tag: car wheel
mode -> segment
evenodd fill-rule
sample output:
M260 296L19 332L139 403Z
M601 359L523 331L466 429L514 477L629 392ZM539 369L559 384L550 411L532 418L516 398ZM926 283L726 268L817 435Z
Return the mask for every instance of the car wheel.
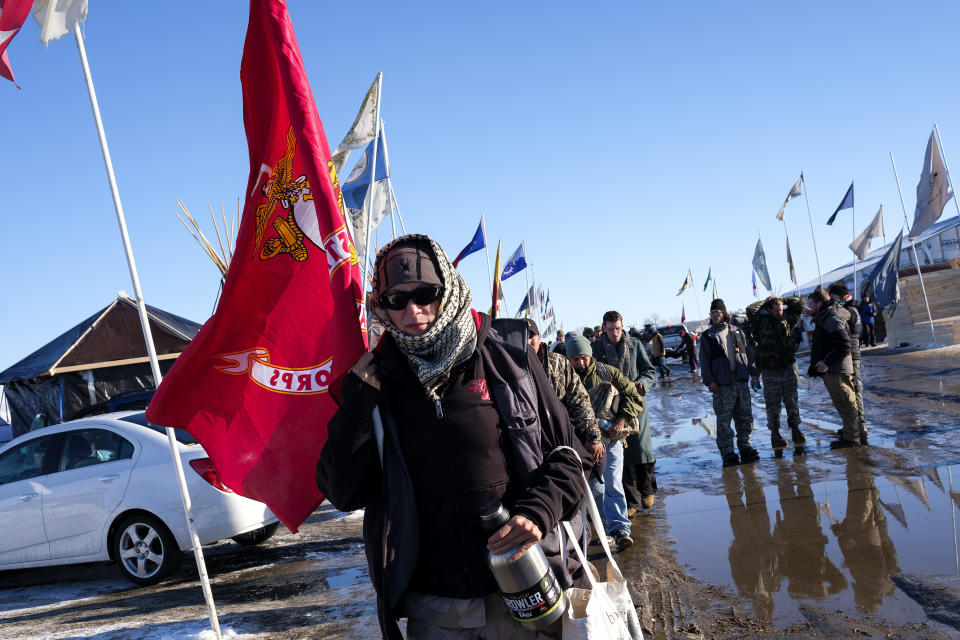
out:
M274 523L260 527L251 531L235 536L231 539L240 544L246 546L250 546L260 544L273 536L278 529L280 524L278 521Z
M120 524L115 533L113 544L114 556L124 576L136 583L144 585L154 584L171 573L179 566L182 554L176 541L165 525L159 519L147 514L140 514L127 517Z

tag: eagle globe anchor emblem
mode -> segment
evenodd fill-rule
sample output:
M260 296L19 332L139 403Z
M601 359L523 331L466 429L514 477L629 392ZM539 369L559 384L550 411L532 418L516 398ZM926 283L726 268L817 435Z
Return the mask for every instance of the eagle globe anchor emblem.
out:
M296 151L296 137L291 126L286 137L286 151L272 169L266 164L262 165L257 185L265 172L269 177L260 190L267 200L256 208L256 239L253 254L264 262L285 253L298 262L306 261L309 256L306 240L324 253L310 185L306 175L293 178L293 163ZM278 235L263 240L268 221ZM277 204L290 213L270 219L277 210Z

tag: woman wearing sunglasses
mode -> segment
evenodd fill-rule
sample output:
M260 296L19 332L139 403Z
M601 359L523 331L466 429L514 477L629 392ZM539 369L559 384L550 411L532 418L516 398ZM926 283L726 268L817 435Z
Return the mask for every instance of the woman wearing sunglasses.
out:
M364 539L371 578L378 594L378 613L384 638L402 638L396 619L407 616L407 638L523 638L552 637L520 627L506 609L486 560L489 550L500 554L516 548L515 558L540 541L563 588L569 587L580 572L575 557L561 558L557 524L565 518L579 524L579 504L584 492L581 473L589 458L574 436L570 422L527 340L527 324L521 320L495 320L471 309L471 291L438 244L425 235L406 235L381 248L374 263L373 306L386 331L375 352L363 354L343 381L340 408L328 425L328 438L316 470L319 489L337 508L346 511L364 508ZM491 536L481 531L479 516L499 501L513 514L510 521ZM378 453L371 415L378 405L384 428L382 456Z

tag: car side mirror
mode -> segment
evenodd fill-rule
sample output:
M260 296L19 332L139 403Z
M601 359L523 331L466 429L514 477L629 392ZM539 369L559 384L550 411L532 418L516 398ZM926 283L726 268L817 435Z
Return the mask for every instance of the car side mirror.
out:
M49 426L50 422L48 416L41 412L36 414L30 426L30 431L32 431L43 428Z

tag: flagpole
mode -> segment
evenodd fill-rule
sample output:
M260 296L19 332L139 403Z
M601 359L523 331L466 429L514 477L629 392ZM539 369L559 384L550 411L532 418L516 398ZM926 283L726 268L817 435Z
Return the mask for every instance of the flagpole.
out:
M396 229L396 222L394 216L394 209L399 209L399 208L396 202L394 191L392 186L392 182L388 176L386 179L389 192L391 210L390 215L391 217L392 233L393 240L397 238ZM388 146L385 131L385 123L380 122L380 127L382 134L384 150L385 161L389 167L389 159ZM372 180L371 185L376 181Z
M527 307L526 312L527 317L529 317L529 302L530 304L529 295L530 288L529 281L529 275L526 269L524 269L525 277L526 290L525 291L527 297L528 303Z
M370 243L373 193L376 185L376 172L379 141L381 136L382 72L378 72L378 79L377 100L375 110L375 131L372 158L370 164L370 180L364 200L365 234L364 269L364 289L365 289L369 271L370 261L369 255Z
M956 192L953 186L951 173L950 172L947 161L938 124L935 124L935 130L936 132L941 154L949 183L951 191L953 191L953 199L955 203L955 207L957 208L958 216L960 216L960 204L957 200Z
M110 153L107 142L79 23L75 23L73 29L104 161L125 254L137 303L138 311L155 385L159 386L162 377L156 352L126 224ZM191 510L191 501L184 474L174 430L167 426L166 433L177 478L184 513L200 577L202 589L207 606L211 626L218 640L222 638L219 623L201 547L195 528Z
M856 253L854 253L854 270L853 274L854 278L854 288L855 300L859 300L859 293L857 285L858 281L857 272L858 257ZM851 216L852 220L852 241L856 239L855 214L855 204L851 206L852 214Z
M913 238L908 231L908 237L914 256L914 260L917 270L930 327L934 346L937 346L935 330L922 276L922 272ZM902 193L902 189L892 152L892 149L889 152L897 184L906 226L909 231L910 225L907 215ZM899 270L899 255L897 258Z
M811 211L808 197L804 174L802 170L801 175L801 180L804 186L804 194L807 210L808 208L808 219L809 219L815 254L818 274L818 281L822 289L822 278L820 268L819 257L816 243ZM797 295L799 296L798 282L797 285ZM786 230L785 221L784 223L785 232Z
M483 212L481 215L481 225L484 241L484 245L488 269L488 274L490 291L491 299L493 292L493 276L489 253L489 245L485 228L485 218Z

